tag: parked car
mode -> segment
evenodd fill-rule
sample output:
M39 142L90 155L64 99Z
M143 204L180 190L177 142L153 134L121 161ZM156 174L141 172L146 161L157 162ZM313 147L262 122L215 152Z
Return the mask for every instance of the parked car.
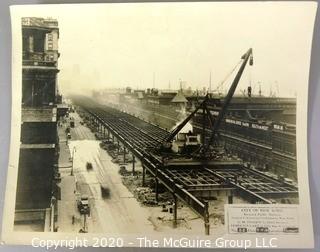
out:
M86 165L86 169L88 170L92 170L93 168L92 163L91 162L87 162Z
M88 215L90 214L89 199L87 195L82 195L77 201L77 206L80 213L81 214L88 214Z

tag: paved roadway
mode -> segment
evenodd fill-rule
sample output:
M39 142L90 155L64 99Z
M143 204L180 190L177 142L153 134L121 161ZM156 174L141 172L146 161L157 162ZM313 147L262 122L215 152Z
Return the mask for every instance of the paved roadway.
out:
M111 157L103 150L99 146L99 141L96 141L93 133L86 127L80 124L80 117L75 113L69 115L74 118L76 127L71 129L71 134L72 138L69 142L69 147L71 154L74 150L74 172L77 183L77 190L89 195L90 199L91 215L88 219L88 232L95 232L111 233L115 234L146 233L150 234L154 232L152 223L148 221L149 212L147 208L140 205L133 196L131 192L122 184L121 177L118 172L119 166L111 162ZM103 199L101 196L100 184L104 183L110 188L111 194L108 199ZM86 162L91 162L93 165L93 171L87 171L86 166Z

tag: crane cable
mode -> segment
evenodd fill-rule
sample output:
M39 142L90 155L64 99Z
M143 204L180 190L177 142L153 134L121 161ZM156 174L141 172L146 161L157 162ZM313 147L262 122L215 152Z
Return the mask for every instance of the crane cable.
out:
M247 90L246 89L247 93L247 97L251 97L253 92L252 83L253 82L252 79L253 79L252 76L252 67L249 67L248 72L249 76L248 77L249 81L248 79L249 84ZM250 88L250 93L249 91Z
M219 91L220 88L223 87L223 86L229 77L234 73L237 68L241 63L243 60L241 59L235 66L226 76L221 82L212 92L217 91Z

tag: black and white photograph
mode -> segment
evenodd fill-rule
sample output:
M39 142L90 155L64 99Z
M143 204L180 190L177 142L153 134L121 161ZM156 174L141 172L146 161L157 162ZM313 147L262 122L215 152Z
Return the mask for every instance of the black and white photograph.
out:
M107 234L115 236L190 237L200 236L209 239L220 237L244 237L249 240L262 235L278 238L278 247L313 247L313 237L309 193L306 126L308 84L312 37L316 5L310 2L231 2L227 3L197 2L191 3L139 3L13 6L11 10L13 36L12 133L4 221L8 242L29 243L26 236L39 233L51 235L68 234L87 236L98 234ZM118 247L127 241L115 239ZM171 246L167 240L161 247ZM141 246L141 244L126 244L126 246ZM15 234L26 234L23 239ZM188 247L196 246L189 240Z

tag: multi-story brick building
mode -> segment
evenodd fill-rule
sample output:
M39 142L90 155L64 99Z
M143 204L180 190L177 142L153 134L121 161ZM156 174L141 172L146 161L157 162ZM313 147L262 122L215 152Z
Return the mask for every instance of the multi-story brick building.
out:
M58 44L59 32L57 19L29 18L22 18L22 45L23 49L22 84L22 103L21 140L16 199L16 216L15 221L26 220L34 218L39 218L35 221L41 221L41 218L45 218L45 212L51 205L51 200L53 195L54 183L54 168L57 161L57 111L56 104L57 82L57 75L59 71L57 65L59 56L58 49ZM40 210L38 215L23 214L35 209Z

